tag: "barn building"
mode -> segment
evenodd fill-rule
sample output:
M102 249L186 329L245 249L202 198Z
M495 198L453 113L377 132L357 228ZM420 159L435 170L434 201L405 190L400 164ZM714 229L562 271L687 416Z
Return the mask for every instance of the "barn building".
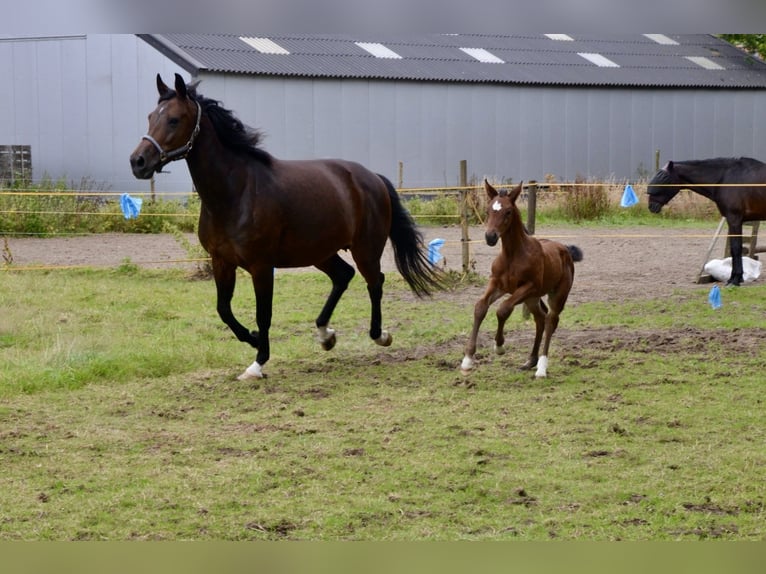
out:
M118 191L146 190L149 183L132 178L127 158L146 129L146 117L156 104L155 76L159 71L169 84L177 71L188 80L201 80L199 91L221 101L245 122L265 132L264 148L281 158L340 157L356 160L409 188L456 185L459 160L467 159L469 175L518 180L554 178L569 182L577 177L635 179L653 173L656 149L664 160L746 155L766 160L766 141L759 126L766 125L766 64L713 36L645 34L603 36L554 34L506 35L420 34L372 37L341 35L279 35L268 37L190 34L97 35L0 39L0 74L11 81L0 82L0 158L25 149L35 180L46 175L78 182L84 177ZM185 164L177 162L155 178L157 191L190 191L192 186Z

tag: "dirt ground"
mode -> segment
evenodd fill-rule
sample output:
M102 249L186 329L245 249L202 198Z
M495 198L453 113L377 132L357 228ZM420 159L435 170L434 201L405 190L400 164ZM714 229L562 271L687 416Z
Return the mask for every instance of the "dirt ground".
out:
M696 282L715 231L715 225L708 227L678 229L639 227L538 227L536 235L579 246L584 251L584 260L576 264L576 275L568 306L595 301L614 302L665 297L681 291L683 296L699 297L705 304L710 285ZM196 266L177 239L170 235L107 234L96 236L47 238L8 238L4 254L12 257L14 267L65 266L116 267L128 260L134 264L149 268L181 267L194 271ZM643 348L662 353L697 353L711 343L735 353L750 349L762 349L766 328L731 331L718 329L702 331L689 328L667 329L662 331L613 328L572 329L566 322L566 309L554 340L555 354L571 365L586 365L590 360L582 356L583 348L608 353L620 348ZM446 241L441 251L448 269L462 271L461 229L454 227L422 227L426 243L438 237ZM471 269L480 275L488 276L491 263L500 247L489 248L483 240L483 228L475 227L469 231ZM471 283L464 288L437 296L472 304L484 290L484 285ZM478 359L488 355L496 322L489 315L480 332ZM426 349L430 354L458 357L463 341L455 339L448 348ZM533 332L532 328L515 332L516 344L523 348L531 347ZM384 272L393 272L395 268L389 245L383 259ZM715 243L712 257L723 258L723 240ZM444 361L444 368L455 369L456 361ZM197 244L196 237L189 235L189 240ZM407 352L393 355L406 358Z
M575 283L569 299L571 303L590 301L619 301L637 298L654 298L671 294L678 288L709 289L709 285L697 285L696 280L715 231L715 225L691 229L677 229L642 227L538 227L537 236L577 245L584 251L584 260L576 265ZM37 266L75 266L116 267L129 259L131 263L148 268L185 267L193 269L195 264L188 261L190 256L173 235L117 234L46 238L7 238L6 257L11 256L14 267ZM422 227L426 243L436 238L445 239L445 245L440 249L448 269L462 270L461 230L457 227ZM481 275L488 275L491 262L500 248L487 246L483 240L483 228L474 227L469 230L469 251L472 270ZM388 247L383 260L384 272L395 271L392 256ZM723 257L723 244L719 241L713 253L713 257ZM196 237L189 235L189 240L196 244Z

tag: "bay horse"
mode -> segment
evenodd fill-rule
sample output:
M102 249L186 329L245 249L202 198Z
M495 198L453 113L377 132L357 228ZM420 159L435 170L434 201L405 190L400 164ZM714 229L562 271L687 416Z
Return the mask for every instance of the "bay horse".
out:
M339 250L349 250L357 269L366 281L371 307L369 335L380 346L390 346L393 337L382 328L381 304L384 280L380 261L387 239L391 239L396 266L414 293L422 298L441 286L440 272L428 261L422 237L389 180L354 162L337 159L279 160L260 147L262 133L247 126L219 102L197 93L197 84L188 84L176 73L174 90L167 86L158 73L156 83L159 96L157 107L148 115L148 130L130 156L131 169L136 178L149 179L171 161L185 159L201 203L198 234L201 244L210 255L217 296L217 313L238 339L257 349L255 361L239 376L239 380L264 377L263 368L270 357L269 332L272 320L274 269L314 266L330 277L332 289L316 320L319 341L325 350L333 349L337 338L329 323L334 309L355 273L355 268L338 255ZM238 267L250 273L255 292L257 331L250 331L234 317L231 305Z
M648 208L653 213L658 213L681 189L688 189L713 201L721 215L727 220L732 262L732 272L727 284L738 286L743 282L742 252L743 248L742 233L743 221L757 221L766 219L766 164L755 159L743 157L741 158L718 158L702 160L670 161L654 175L648 185Z
M501 251L492 263L490 279L484 293L475 304L473 327L465 347L465 355L461 364L461 369L465 375L475 366L475 355L479 328L491 305L505 294L510 294L497 308L497 329L495 337L495 353L504 354L504 326L515 306L522 302L534 318L536 329L534 343L529 358L521 368L525 370L536 368L535 377L547 377L549 344L559 322L559 315L563 310L574 281L574 262L581 261L583 257L581 249L573 245L566 246L558 242L536 238L528 234L521 217L516 201L522 190L521 182L509 192L505 190L498 191L485 180L484 184L489 202L485 236L486 243L491 247L501 240ZM541 355L539 346L545 335ZM541 299L547 295L547 305Z

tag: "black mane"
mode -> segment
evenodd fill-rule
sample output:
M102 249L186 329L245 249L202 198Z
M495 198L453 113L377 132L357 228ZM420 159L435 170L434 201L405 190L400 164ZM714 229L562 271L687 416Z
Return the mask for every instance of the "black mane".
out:
M204 96L196 91L197 83L187 85L187 94L194 101L200 104L202 111L211 121L219 139L225 147L235 152L248 155L268 166L272 163L273 156L259 146L263 138L263 133L259 130L247 126L233 114L231 110L224 108L219 101ZM161 97L160 101L169 100L176 96L175 90L170 90Z

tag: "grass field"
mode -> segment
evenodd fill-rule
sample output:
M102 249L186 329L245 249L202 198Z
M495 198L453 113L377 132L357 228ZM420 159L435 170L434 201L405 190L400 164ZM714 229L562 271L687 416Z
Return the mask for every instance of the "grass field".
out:
M509 323L508 354L494 358L487 343L495 325L492 313L483 325L478 369L467 378L457 370L471 321L473 300L461 294L467 284L429 300L415 300L398 275L390 274L384 297L384 325L395 336L392 347L381 349L367 339L368 304L363 282L355 280L333 316L339 344L328 354L314 341L313 321L329 285L316 273L277 273L271 359L265 381L241 383L234 379L254 358L254 351L237 342L215 314L212 282L192 281L175 271L141 271L127 264L113 271L1 272L0 359L0 540L655 540L763 540L766 535L764 388L766 287L758 285L726 292L727 310L717 313L680 291L672 302L647 299L624 304L588 303L568 307L553 345L549 378L541 381L515 368L527 355L531 329L516 313ZM250 282L242 275L234 306L244 324L255 325Z

